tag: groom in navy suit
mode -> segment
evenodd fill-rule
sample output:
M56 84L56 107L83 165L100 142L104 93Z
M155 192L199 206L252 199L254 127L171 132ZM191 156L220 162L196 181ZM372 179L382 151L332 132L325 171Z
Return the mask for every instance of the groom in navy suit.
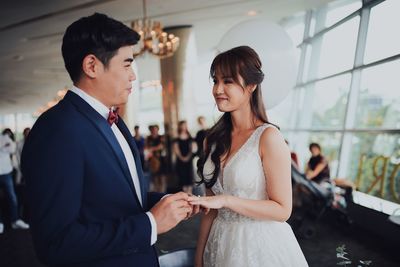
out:
M148 193L142 172L139 154L128 128L115 112L114 107L126 103L132 88L132 83L136 78L131 65L133 58L133 45L137 43L139 35L123 24L104 15L97 13L91 16L82 18L68 26L63 39L62 52L66 68L73 82L74 86L58 104L43 114L36 122L25 144L22 156L22 172L26 178L28 199L31 206L31 230L36 251L40 260L50 266L120 267L129 266L159 266L154 246L158 234L168 231L185 218L198 212L198 207L192 208L187 201L188 195L182 192L166 196L156 193Z

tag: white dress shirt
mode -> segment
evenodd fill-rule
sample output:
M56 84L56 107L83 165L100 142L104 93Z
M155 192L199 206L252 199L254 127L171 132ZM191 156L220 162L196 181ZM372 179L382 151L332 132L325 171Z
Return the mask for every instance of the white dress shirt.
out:
M126 159L133 182L136 193L141 205L143 205L141 195L140 183L137 172L135 161L133 155L128 143L114 122L111 126L112 131L116 137ZM107 120L109 113L109 108L99 101L82 90L74 86L70 91L71 91L79 96L84 100L103 117ZM151 232L151 246L157 241L157 227L156 222L151 212L146 212L151 224L152 231Z
M12 161L11 160L10 155L15 152L16 146L16 145L11 139L8 135L4 134L4 135L0 134L0 175L3 175L11 173L13 169Z

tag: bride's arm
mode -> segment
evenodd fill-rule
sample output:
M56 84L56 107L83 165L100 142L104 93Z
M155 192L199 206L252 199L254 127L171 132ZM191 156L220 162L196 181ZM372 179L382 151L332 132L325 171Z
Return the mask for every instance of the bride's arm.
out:
M266 179L266 188L269 200L255 200L245 199L229 195L224 195L205 197L199 199L189 198L189 201L193 204L198 204L213 209L218 209L223 207L228 208L242 215L256 219L266 220L285 221L290 217L292 206L291 173L290 152L279 131L273 127L269 127L263 133L260 140L260 154Z
M206 214L202 214L200 229L197 244L195 259L195 267L203 267L203 256L204 250L208 237L211 226L217 214L217 210L213 209L215 210L211 210ZM214 195L210 189L206 189L206 195L208 196L212 196Z

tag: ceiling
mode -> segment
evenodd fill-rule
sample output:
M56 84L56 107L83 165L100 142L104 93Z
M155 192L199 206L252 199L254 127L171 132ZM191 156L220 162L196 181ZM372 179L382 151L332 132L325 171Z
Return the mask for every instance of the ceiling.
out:
M142 0L24 0L13 1L1 2L0 11L0 114L19 112L34 112L41 106L54 98L58 90L72 86L65 70L60 50L63 33L66 27L78 18L98 12L103 13L126 23L143 16ZM193 0L147 0L147 17L161 21L164 26L187 25L192 25L195 32L198 55L205 53L215 47L222 35L231 27L239 22L251 18L246 14L251 10L256 11L257 16L276 21L304 10L325 4L331 0Z

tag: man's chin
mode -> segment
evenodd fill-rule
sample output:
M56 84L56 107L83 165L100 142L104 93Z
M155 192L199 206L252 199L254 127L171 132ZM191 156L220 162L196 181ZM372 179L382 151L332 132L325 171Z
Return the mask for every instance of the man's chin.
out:
M128 99L124 99L126 100L121 100L117 102L119 103L114 105L114 106L118 106L119 107L124 105L127 104L128 100Z

